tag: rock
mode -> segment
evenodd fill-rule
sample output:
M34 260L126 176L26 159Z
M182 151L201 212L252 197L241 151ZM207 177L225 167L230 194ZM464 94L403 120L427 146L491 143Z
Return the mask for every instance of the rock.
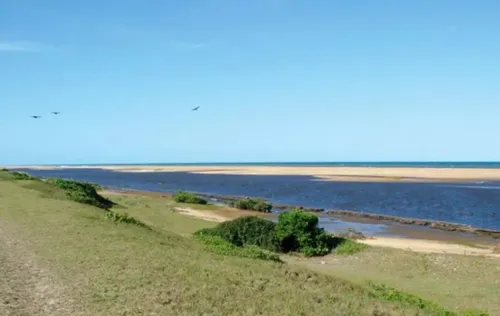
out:
M496 245L493 249L493 253L498 254L500 254L500 243Z

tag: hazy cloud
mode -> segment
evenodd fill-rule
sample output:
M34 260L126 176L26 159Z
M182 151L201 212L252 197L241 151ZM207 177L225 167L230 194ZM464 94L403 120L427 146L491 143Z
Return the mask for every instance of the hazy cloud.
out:
M202 43L185 42L181 41L171 41L171 43L175 48L182 49L189 49L193 50L202 48L206 47L206 44Z
M4 42L0 41L0 52L39 52L43 50L44 50L44 46L38 43L33 42L19 41L10 41Z

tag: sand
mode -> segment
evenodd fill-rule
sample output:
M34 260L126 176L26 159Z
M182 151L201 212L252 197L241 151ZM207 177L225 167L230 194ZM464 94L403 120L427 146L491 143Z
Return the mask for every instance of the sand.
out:
M229 219L211 212L207 212L199 210L188 208L174 207L175 211L182 214L191 216L199 218L208 221L219 222L223 222L229 220Z
M373 246L387 247L390 248L404 249L417 252L430 253L455 254L462 255L485 256L497 258L500 258L500 254L495 254L492 247L479 248L456 244L449 243L445 243L437 241L417 239L401 238L377 237L376 238L370 239L358 240L358 242Z
M136 165L130 166L122 165L116 166L93 166L90 168L95 168L123 172L186 172L202 174L259 175L294 175L311 176L315 177L317 181L368 181L372 182L383 181L400 181L404 182L415 181L500 181L500 169L474 168L410 168L364 167L325 167L303 166L160 166ZM91 167L74 166L64 167L42 166L16 166L11 168L55 169L62 168L75 168L84 169Z

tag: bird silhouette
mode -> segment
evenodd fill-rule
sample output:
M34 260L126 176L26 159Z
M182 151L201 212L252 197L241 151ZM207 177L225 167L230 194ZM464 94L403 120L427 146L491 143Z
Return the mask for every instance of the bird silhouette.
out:
M41 118L41 116L29 116L32 118L36 119Z
M55 115L61 114L60 113L60 112L50 112Z
M198 106L194 108L193 107L192 111L197 111L200 107L201 106Z

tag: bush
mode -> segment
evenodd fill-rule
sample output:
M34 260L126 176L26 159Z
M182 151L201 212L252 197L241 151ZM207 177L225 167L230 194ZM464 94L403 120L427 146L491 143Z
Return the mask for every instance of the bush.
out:
M306 256L318 256L325 255L331 251L335 244L336 239L330 234L323 229L318 227L318 218L315 214L302 211L298 209L294 209L280 214L278 222L276 226L276 237L280 240L281 250L284 252L298 252L302 253Z
M330 234L323 229L318 227L318 218L315 214L304 212L300 210L291 210L280 215L278 224L255 216L242 217L231 221L227 221L220 224L213 228L208 228L197 231L194 235L201 238L217 237L237 247L255 246L268 251L285 253L292 252L299 252L306 256L323 256L335 249L337 254L352 254L360 251L368 247L350 240L340 237L336 237Z
M266 203L264 200L260 199L255 199L246 198L235 201L231 205L239 209L246 210L251 210L255 211L268 213L270 212L272 208L272 204Z
M28 174L23 172L9 171L8 171L10 175L13 180L38 180L38 179Z
M179 191L175 193L173 197L175 202L181 203L198 204L203 205L207 204L207 200L201 198L192 193L181 191Z
M51 183L61 189L65 192L67 197L72 200L80 203L92 205L100 208L107 209L111 208L114 204L113 202L105 198L98 194L95 188L95 184L84 183L75 181L59 179L49 179L47 182Z
M9 172L9 170L5 168L0 168L0 172Z
M115 222L125 223L128 224L133 224L142 227L150 229L150 227L138 220L133 217L129 216L127 213L118 213L110 211L108 211L105 216L109 219Z
M268 260L278 262L282 262L278 254L262 249L255 245L251 245L240 247L234 245L220 237L216 236L211 233L206 234L202 233L196 234L196 238L204 243L208 248L211 251L222 255L244 257L263 260Z
M236 246L241 247L250 245L254 245L270 251L280 251L279 240L276 238L275 229L276 224L270 221L253 216L248 216L229 221L223 222L214 228L204 229L194 233L199 236L216 236Z

